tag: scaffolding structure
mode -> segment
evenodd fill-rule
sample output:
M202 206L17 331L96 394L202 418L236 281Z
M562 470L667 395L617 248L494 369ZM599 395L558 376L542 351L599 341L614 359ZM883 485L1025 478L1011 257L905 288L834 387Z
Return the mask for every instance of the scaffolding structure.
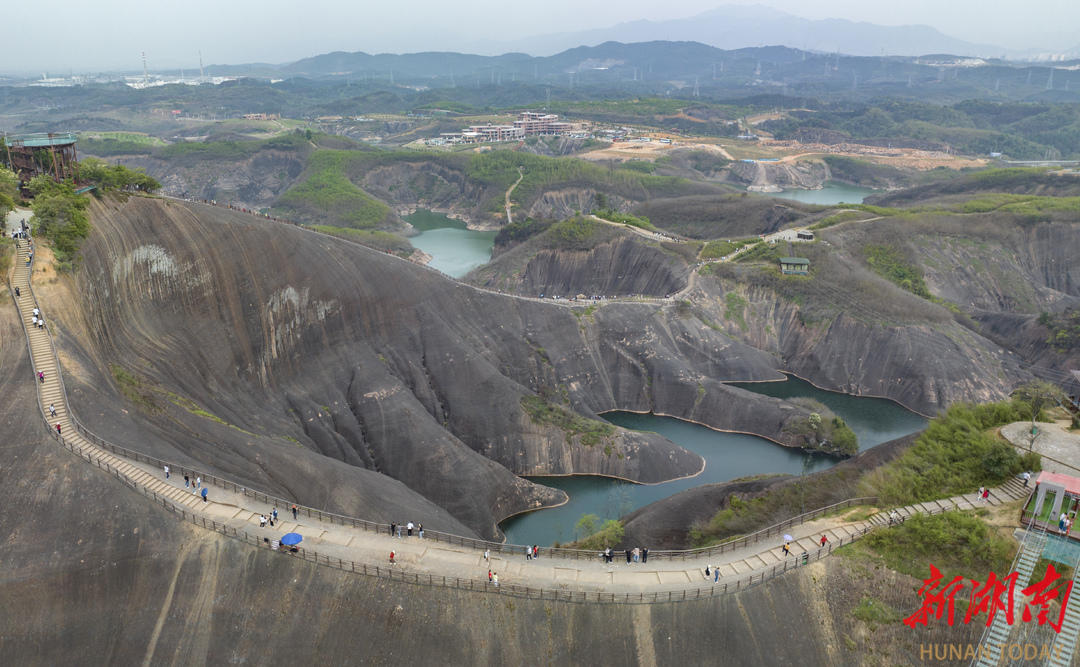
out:
M26 183L38 175L50 175L58 182L62 182L70 178L78 182L78 163L75 145L77 138L74 133L51 133L43 133L12 135L4 135L3 140L7 160L12 170L16 172L20 181Z

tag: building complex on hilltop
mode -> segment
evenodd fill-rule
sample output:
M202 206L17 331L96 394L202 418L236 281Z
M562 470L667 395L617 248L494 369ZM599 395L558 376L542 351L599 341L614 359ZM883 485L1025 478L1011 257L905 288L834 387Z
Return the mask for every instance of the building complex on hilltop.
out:
M543 135L558 135L567 134L576 129L575 124L559 120L559 115L527 111L520 113L517 120L511 125L474 125L455 133L441 133L440 138L441 142L454 143L460 142L469 143L511 141L520 140L528 136Z

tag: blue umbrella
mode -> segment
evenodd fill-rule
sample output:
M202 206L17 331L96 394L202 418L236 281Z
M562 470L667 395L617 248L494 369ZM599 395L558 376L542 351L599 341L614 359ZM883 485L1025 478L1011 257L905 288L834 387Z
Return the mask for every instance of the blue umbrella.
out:
M292 546L299 544L303 539L301 535L297 533L293 532L294 533L289 533L283 536L280 541L283 545Z

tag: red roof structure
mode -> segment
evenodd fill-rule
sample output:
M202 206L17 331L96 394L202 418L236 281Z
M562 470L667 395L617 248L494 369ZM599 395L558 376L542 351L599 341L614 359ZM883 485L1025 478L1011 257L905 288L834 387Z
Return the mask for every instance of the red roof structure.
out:
M1080 478L1073 477L1068 475L1043 471L1039 475L1036 479L1036 483L1049 483L1064 487L1066 494L1075 497L1080 498Z

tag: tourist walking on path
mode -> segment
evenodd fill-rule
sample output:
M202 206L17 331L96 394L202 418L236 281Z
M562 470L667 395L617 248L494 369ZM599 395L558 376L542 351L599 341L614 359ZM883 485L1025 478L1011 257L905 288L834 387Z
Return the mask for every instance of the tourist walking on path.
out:
M498 577L497 573L493 573L492 578L495 587L498 587L499 585Z
M392 522L390 525L390 536L393 537L396 529L397 527L396 523Z
M530 546L526 546L525 553L527 562L532 560L532 547Z
M391 550L390 555L390 564L393 565L395 564L395 558L396 554L394 550Z
M539 549L538 545L533 545L533 555L534 559L538 559L539 555Z
M1030 480L1031 475L1029 471L1025 471L1022 476L1024 481L1024 485L1023 483L1024 488L1027 488Z
M705 580L708 580L710 576L711 572L711 565L707 565L705 569L704 576Z
M714 568L713 573L714 571L714 584L718 583L719 573L719 568L717 567L718 568Z
M298 514L298 507L294 504L292 507L292 513L294 517L294 522L297 518Z
M59 423L57 423L55 427L58 434L59 436L61 433L61 424Z
M824 547L828 541L827 537L823 534L821 537L820 544L821 547Z
M51 418L52 417L56 417L56 412L55 408L53 404L50 404L49 409Z
M981 501L983 498L983 496L985 488L984 486L980 486L978 492L977 498Z
M485 548L484 555L485 562L490 562L490 550Z
M422 524L418 524L418 535L420 539L424 539L424 529Z
M271 520L272 524L273 526L273 522L276 522L278 518L278 513L275 506L271 514Z
M198 488L201 488L201 476L197 476L196 479L196 484Z
M170 478L170 469L168 465L164 465L163 468L166 480Z
M984 502L988 504L989 493L990 495L990 489L986 488L983 493L982 497Z
M488 573L489 582L490 584L493 580L493 574L491 570L489 568Z
M265 528L267 521L267 517L264 515L260 515L260 528Z
M632 552L628 547L625 551L626 561L627 565L632 563Z
M185 488L188 488L190 483L190 478L188 474L184 475L185 484Z
M400 539L401 537L402 526L398 524L397 526L396 524L396 537Z
M785 542L782 548L782 550L785 556L790 556L790 544L789 542Z
M204 503L208 503L208 490L207 488L203 488L201 494Z
M409 521L406 526L407 530L407 536L411 538L413 533L414 526L413 522Z

